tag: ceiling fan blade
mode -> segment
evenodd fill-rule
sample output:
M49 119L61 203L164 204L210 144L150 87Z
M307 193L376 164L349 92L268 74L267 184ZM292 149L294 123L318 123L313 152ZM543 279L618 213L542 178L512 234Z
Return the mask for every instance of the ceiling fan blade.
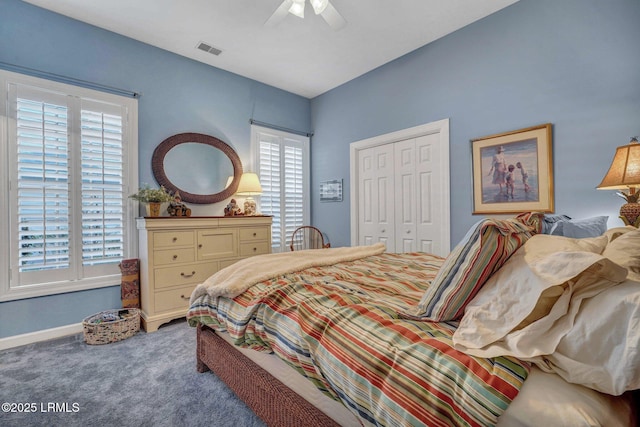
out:
M341 29L346 25L346 21L340 14L333 6L330 2L329 2L324 10L321 14L322 17L333 30L337 31Z
M265 26L269 27L273 27L280 23L286 17L291 6L293 2L292 0L284 0L282 3L265 23Z

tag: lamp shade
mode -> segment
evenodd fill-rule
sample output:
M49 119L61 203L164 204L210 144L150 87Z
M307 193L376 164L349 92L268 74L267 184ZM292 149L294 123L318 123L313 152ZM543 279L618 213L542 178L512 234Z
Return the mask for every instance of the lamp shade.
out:
M630 143L624 146L617 147L613 160L609 169L602 181L597 187L599 189L625 189L640 186L640 145L635 137Z
M262 194L262 189L257 173L244 173L241 177L239 185L236 194L243 196L251 196L258 195Z

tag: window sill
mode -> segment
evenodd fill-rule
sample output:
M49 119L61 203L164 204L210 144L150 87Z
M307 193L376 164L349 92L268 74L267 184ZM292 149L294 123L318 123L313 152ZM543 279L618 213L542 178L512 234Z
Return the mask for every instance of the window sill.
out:
M33 285L25 285L18 287L0 289L0 302L4 302L39 297L54 295L64 293L74 292L95 289L120 285L121 281L121 275L117 274L78 281L68 281L52 283L48 283Z

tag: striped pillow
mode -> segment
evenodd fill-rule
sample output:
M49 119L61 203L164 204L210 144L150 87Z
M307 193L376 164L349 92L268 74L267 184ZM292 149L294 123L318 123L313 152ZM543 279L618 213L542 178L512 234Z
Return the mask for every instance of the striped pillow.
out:
M541 212L525 212L516 216L515 219L533 228L536 234L542 233L545 214Z
M515 219L483 219L473 226L446 259L438 273L419 303L417 315L424 319L438 322L458 319L462 317L466 305L475 295L492 274L499 269L518 248L536 232L531 227Z

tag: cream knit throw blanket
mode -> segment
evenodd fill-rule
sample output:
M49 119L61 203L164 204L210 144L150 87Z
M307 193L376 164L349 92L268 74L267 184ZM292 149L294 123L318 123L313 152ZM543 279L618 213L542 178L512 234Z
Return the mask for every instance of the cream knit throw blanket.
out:
M383 243L377 243L370 246L343 247L337 248L307 250L260 255L243 259L215 273L196 287L191 296L190 303L206 293L213 297L218 296L233 298L240 294L255 284L265 280L285 274L303 270L312 267L325 266L341 262L351 261L382 253L387 249Z

